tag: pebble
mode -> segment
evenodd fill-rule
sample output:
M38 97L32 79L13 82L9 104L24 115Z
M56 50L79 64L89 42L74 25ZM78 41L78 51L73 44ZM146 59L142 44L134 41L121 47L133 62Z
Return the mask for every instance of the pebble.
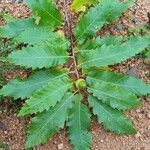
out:
M7 134L9 133L6 131L4 131L5 136Z
M2 111L5 113L8 111L5 109Z
M141 137L141 135L138 131L136 135L135 133L135 138L137 139Z
M138 117L140 119L142 119L143 115L142 117L142 114L139 114Z
M139 23L139 20L136 18L135 17L132 21L132 23L137 24Z
M107 137L105 141L108 142L109 140Z
M128 74L134 77L138 77L138 75L136 69L133 67L132 67L127 71L127 75Z
M123 24L117 24L116 27L117 30L123 30L124 27Z
M14 0L11 2L16 3L14 2L21 3L23 2L23 0Z
M2 122L0 122L0 130L4 131L8 130L7 129L6 125Z
M139 150L146 150L146 148L145 147L141 147L141 149Z
M62 150L64 145L62 144L64 143L62 143L58 145L58 150Z
M149 113L146 115L149 120L150 118L150 113Z

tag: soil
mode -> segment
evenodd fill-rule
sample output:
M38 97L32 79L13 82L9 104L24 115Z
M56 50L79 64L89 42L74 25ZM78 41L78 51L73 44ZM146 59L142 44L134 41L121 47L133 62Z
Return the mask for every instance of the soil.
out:
M130 136L122 135L124 136L116 136L115 134L108 132L104 130L102 125L97 123L95 117L92 123L92 129L93 139L92 150L150 150L150 98L146 97L141 97L141 105L140 107L129 112L125 112L133 121L137 130L137 134ZM21 102L13 102L9 99L6 99L0 106L0 150L10 149L11 150L24 150L26 135L25 131L28 123L30 122L30 118L21 118L17 117L17 113L21 106ZM119 19L116 23L106 27L101 31L96 34L100 36L107 32L115 35L119 35L128 34L127 30L130 26L135 28L150 21L149 20L147 15L150 10L150 0L136 0L135 4L129 11L125 13L123 17ZM138 57L136 57L126 61L119 65L113 66L114 71L129 74L133 76L138 77L142 79L148 83L150 83L150 67L149 69L150 64L148 60ZM39 146L33 149L35 150L71 150L71 146L67 137L67 134L65 130L62 130L51 139L49 141L46 145ZM9 0L1 1L0 7L0 11L4 10L10 14L18 18L26 17L32 13L30 11L24 4ZM16 77L14 76L22 75L21 71L14 72L6 72L4 76L8 79ZM57 3L60 8L62 8L63 1L59 0ZM74 17L73 23L77 21L77 15L72 14ZM4 20L0 20L0 25L4 24ZM66 30L66 27L64 26L63 30ZM23 70L23 75L26 74ZM70 34L66 32L67 36Z

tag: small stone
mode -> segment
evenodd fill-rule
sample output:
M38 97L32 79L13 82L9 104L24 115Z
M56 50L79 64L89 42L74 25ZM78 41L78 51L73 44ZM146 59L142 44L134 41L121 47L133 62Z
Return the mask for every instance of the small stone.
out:
M105 140L100 140L101 143L105 142L103 141Z
M63 143L62 143L58 145L58 150L62 150L63 148Z
M2 122L0 122L0 130L5 131L7 130L6 125Z
M136 109L136 112L139 113L140 113L140 109Z
M150 113L149 113L146 115L149 120L150 118Z
M143 115L144 111L143 109L136 109L137 114L138 113L142 113Z
M145 150L145 147L141 147L140 150Z
M139 114L139 119L142 119L142 114Z
M132 21L132 23L137 24L139 23L139 20L136 18L135 17Z
M9 133L6 131L4 131L4 134L7 135Z
M138 77L138 75L136 69L134 67L130 67L128 71L127 70L127 74L133 76L134 77Z
M110 141L108 140L110 139L106 138L106 142Z
M5 113L8 111L5 109L2 111Z
M136 139L141 137L141 134L138 132L135 136Z
M140 113L144 114L144 109L142 109L141 108Z
M116 27L117 30L123 30L124 26L121 24L117 24Z

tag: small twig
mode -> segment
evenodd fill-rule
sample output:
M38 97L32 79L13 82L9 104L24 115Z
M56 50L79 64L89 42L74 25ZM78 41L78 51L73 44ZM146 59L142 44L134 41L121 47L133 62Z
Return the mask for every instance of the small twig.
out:
M64 12L65 20L69 30L69 36L71 44L70 51L71 49L71 54L73 58L74 65L74 69L76 74L77 79L79 79L79 71L78 71L76 59L74 49L75 45L74 44L73 36L72 27L70 23L68 13L67 4L66 0L64 0Z
M74 64L74 62L70 65L69 70L70 71Z
M79 72L78 72L76 60L74 50L72 50L72 54L74 62L76 75L79 80Z

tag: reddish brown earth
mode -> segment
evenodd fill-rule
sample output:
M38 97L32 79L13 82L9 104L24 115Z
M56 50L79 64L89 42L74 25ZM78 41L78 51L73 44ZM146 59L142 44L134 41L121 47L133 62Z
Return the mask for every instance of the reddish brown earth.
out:
M103 130L103 126L95 121L95 118L92 124L92 131L93 137L92 150L150 150L150 98L144 96L141 100L141 105L139 108L135 109L130 112L125 112L133 121L137 130L137 134L130 136L117 136L114 134ZM20 102L14 103L9 100L5 100L0 106L0 150L6 150L7 148L1 148L2 144L8 144L9 150L24 150L25 140L26 136L25 134L25 130L30 119L31 118L21 118L17 117L17 113L20 108ZM148 22L147 14L150 10L150 0L137 0L134 5L119 21L112 25L104 28L102 32L98 32L98 35L102 35L103 33L108 32L112 34L127 34L127 27L137 27L144 23ZM127 73L132 75L137 76L144 80L148 83L150 83L150 63L146 60L142 58L134 58L119 65L113 67L116 72L120 72ZM61 130L60 132L51 139L49 141L46 145L36 147L34 150L71 150L71 146L68 141L67 134L65 130ZM12 15L16 17L23 17L27 16L31 13L28 8L22 4L17 4L11 3L11 0L0 3L0 10L4 9ZM15 72L6 72L5 77L8 79L12 78L17 75L17 76L21 74L19 70ZM64 3L59 0L58 4L61 9L61 4ZM1 26L4 22L0 20ZM22 74L26 76L25 72ZM121 29L119 28L121 23ZM122 24L124 28L122 30Z

